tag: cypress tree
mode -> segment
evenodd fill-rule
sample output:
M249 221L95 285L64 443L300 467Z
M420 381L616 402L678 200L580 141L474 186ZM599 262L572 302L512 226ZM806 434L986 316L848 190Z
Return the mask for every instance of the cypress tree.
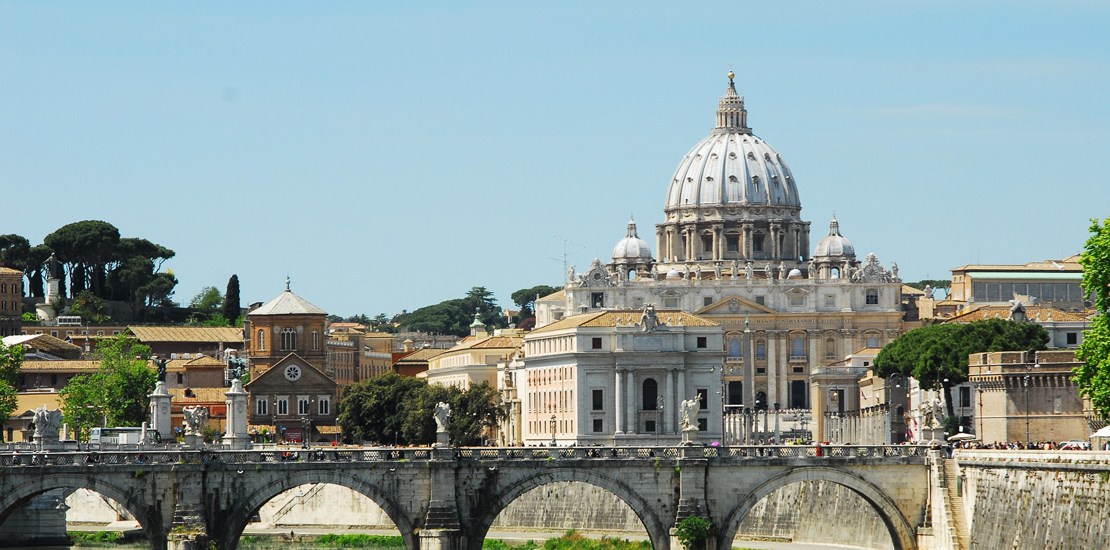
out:
M239 281L235 273L229 279L225 295L223 310L223 316L227 319L230 324L234 324L240 315L240 296Z

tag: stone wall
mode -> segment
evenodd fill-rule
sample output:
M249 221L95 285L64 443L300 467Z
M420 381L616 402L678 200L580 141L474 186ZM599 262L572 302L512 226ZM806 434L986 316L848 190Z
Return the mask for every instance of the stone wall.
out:
M821 481L810 481L790 485L778 490L756 503L742 523L737 535L737 539L784 539L796 542L840 544L873 549L893 549L891 537L880 517L864 499L843 486Z
M1110 536L1110 452L1058 451L960 451L955 455L961 469L965 508L964 512L969 520L972 549L980 550L1009 550L1015 548L1034 548L1048 550L1085 550L1106 547Z

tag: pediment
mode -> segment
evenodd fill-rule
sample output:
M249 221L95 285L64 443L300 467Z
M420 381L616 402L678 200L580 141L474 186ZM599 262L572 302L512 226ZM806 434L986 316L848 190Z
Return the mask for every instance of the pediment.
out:
M336 382L304 359L295 353L290 353L245 386L248 390L253 389L270 388L277 386L288 388L292 386L337 386ZM300 369L300 377L294 381L288 380L285 375L285 368L295 364Z
M740 315L757 315L774 314L778 312L763 305L737 295L731 295L698 310L693 313L703 315L727 315L731 316Z

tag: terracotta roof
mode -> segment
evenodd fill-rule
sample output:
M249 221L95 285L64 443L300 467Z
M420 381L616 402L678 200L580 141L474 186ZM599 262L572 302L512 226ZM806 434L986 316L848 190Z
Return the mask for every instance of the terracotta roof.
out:
M461 342L457 345L447 350L440 350L443 352L449 352L470 349L510 349L519 347L523 340L522 337L492 336L488 337Z
M222 404L226 402L227 398L225 394L230 388L169 388L168 390L172 396L172 404L178 404L217 403ZM190 389L193 395L188 397L184 394L186 389Z
M589 313L571 316L536 329L532 333L540 333L577 327L602 327L629 326L641 322L642 311L636 310L626 310L624 311L606 311ZM671 326L685 326L702 327L719 326L719 324L702 317L693 314L680 311L658 311L657 316L664 325Z
M1079 255L1075 255L1061 260L1048 260L1015 265L997 264L970 264L951 269L954 272L961 271L1038 271L1061 272L1082 272L1082 267L1078 262Z
M0 274L17 274L22 276L24 272L19 270L14 269L5 267L0 267Z
M96 360L62 360L58 361L38 360L25 360L21 366L21 370L40 371L95 371L100 369L100 362Z
M1087 314L1082 312L1068 312L1055 308L1043 306L1026 306L1026 317L1033 321L1048 322L1051 314L1051 322L1081 322L1088 319ZM945 323L964 323L995 318L1008 319L1010 315L1010 306L983 306L972 311L966 312L946 320Z
M287 289L280 295L274 299L260 307L248 313L248 316L265 315L298 314L319 314L326 315L325 311L317 307Z
M363 330L367 329L367 326L359 323L347 322L335 322L328 325L329 327L335 329L341 328L346 329L356 329Z
M141 342L190 342L207 343L211 342L234 343L240 343L244 340L242 327L189 327L167 326L128 326L128 330Z
M427 362L429 360L443 353L448 350L436 348L424 348L415 351L397 360L395 363Z
M366 338L396 338L397 335L389 333L379 332L369 332L364 334Z
M202 356L186 361L186 367L215 367L222 368L226 365L221 361L213 357L207 356Z
M910 286L902 284L901 293L907 295L923 295L925 294L923 290L920 290Z
M564 288L546 296L540 298L535 301L563 301L566 297L566 292Z
M10 346L18 344L23 344L50 352L71 353L80 353L82 348L55 337L45 334L38 334L34 335L17 335L5 337L2 339L4 346Z

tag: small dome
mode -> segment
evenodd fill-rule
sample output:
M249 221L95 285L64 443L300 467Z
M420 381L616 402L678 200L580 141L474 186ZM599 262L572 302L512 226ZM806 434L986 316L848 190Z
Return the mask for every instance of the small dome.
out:
M668 271L666 275L666 280L670 281L681 280L683 276L677 270L673 269Z
M790 279L802 279L802 273L800 269L794 268L789 271L787 278Z
M617 244L614 249L612 258L615 263L643 263L652 261L652 253L647 243L638 237L637 232L637 228L634 220L630 220L627 226L627 230L626 237L620 240Z
M850 241L841 235L839 231L839 225L837 220L834 216L830 223L830 227L829 234L818 243L814 257L839 256L855 256L854 248Z

